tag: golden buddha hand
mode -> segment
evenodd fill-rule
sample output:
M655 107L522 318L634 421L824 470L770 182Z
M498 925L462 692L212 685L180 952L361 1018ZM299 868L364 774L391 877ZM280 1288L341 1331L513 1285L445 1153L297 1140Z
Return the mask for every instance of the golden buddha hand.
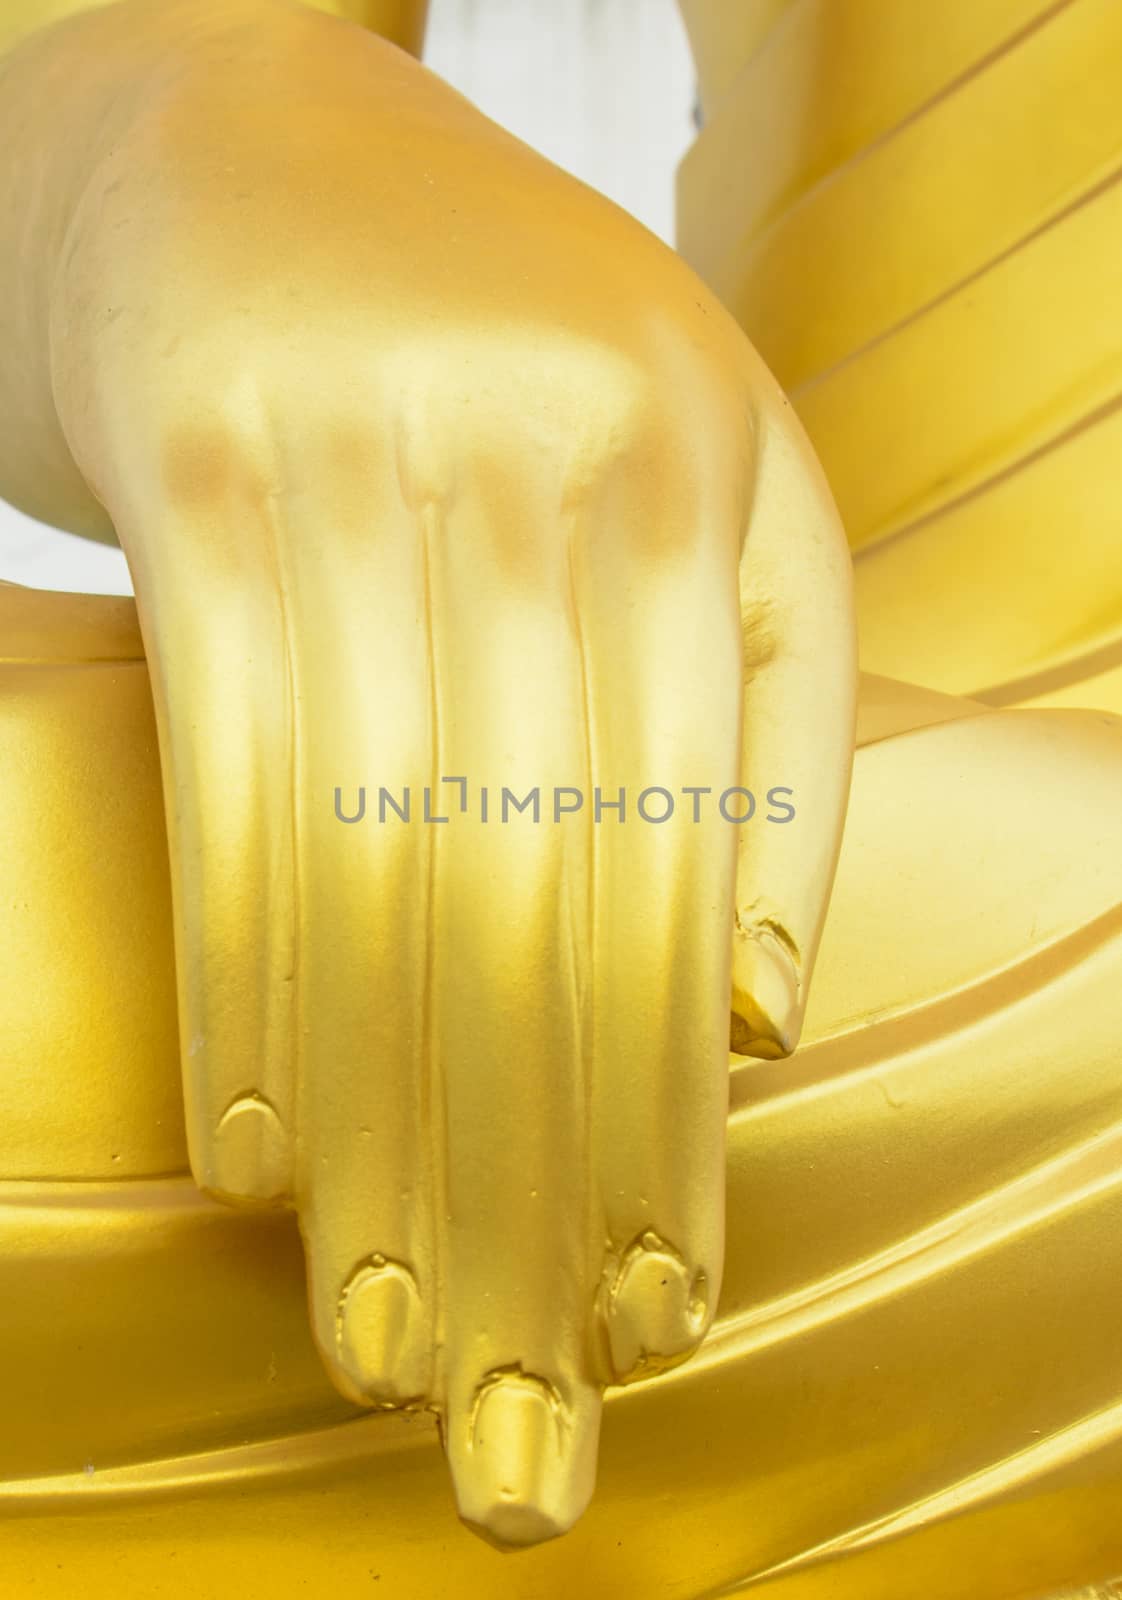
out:
M673 1365L697 1346L713 1314L721 1279L730 978L737 1049L772 1057L793 1048L836 855L848 781L854 686L848 560L826 489L786 404L730 319L678 260L630 219L519 145L402 53L357 29L287 3L127 0L34 35L6 60L0 115L24 154L1 175L10 246L0 313L3 485L32 511L87 532L115 532L129 557L154 684L172 857L184 1077L192 1167L201 1186L232 1201L293 1203L305 1238L315 1338L338 1387L360 1403L438 1411L461 1514L500 1544L529 1543L568 1528L592 1493L602 1388Z

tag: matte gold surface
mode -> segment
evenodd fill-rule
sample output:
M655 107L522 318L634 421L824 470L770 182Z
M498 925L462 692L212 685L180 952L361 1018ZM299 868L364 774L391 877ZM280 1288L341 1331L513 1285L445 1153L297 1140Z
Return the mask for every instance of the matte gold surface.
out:
M795 1047L838 848L851 762L855 675L849 560L829 494L789 406L728 314L674 255L629 218L507 136L404 54L365 32L281 0L136 0L36 32L7 55L0 84L0 147L23 152L0 171L10 244L0 272L0 476L11 499L78 532L119 535L135 579L166 792L188 1152L199 1185L232 1203L293 1205L306 1243L313 1338L333 1381L354 1403L437 1414L462 1518L500 1546L533 1544L569 1529L594 1490L602 1388L659 1374L690 1355L711 1323L722 1282L728 1035L743 1053L776 1058ZM381 808L408 791L416 805L408 821Z
M156 713L129 604L0 589L0 801L19 829L0 866L11 900L0 955L18 998L5 1017L0 1219L7 1367L21 1376L0 1450L0 1573L16 1593L119 1595L356 1592L709 1597L752 1588L794 1600L1026 1600L1083 1585L1099 1596L1122 1567L1117 1261L1122 723L1100 711L999 709L1020 700L1113 703L1109 273L1113 187L1090 176L1112 153L1114 10L1102 4L685 6L713 119L692 160L706 269L791 383L849 514L872 652L907 652L932 684L980 688L988 704L866 676L845 842L808 1008L807 989L848 769L847 605L828 496L789 414L717 305L634 228L515 146L397 57L289 6L224 5L128 4L27 43L0 85L0 118L38 162L9 166L0 366L6 492L94 535L120 531L136 572ZM308 774L339 769L346 793L415 748L429 777L501 755L519 782L628 781L637 759L704 760L726 782L781 762L801 801L798 829L744 828L736 863L715 829L576 835L577 845L471 825L415 856L304 805ZM507 1562L456 1526L431 1410L441 1412L460 1516L500 1547L537 1543L571 1524L592 1486L603 1381L658 1379L608 1391L597 1498L574 1532ZM722 190L746 106L771 130L751 181ZM312 1272L308 1333L302 1252L290 1217L202 1198L185 1172L227 1198L294 1199ZM729 1105L724 1278L715 1112ZM171 930L175 929L189 1115L181 1119ZM585 740L558 688L576 649ZM158 805L157 726L169 799L170 886ZM760 1059L717 1050L732 988L734 1044ZM561 933L544 908L593 905Z

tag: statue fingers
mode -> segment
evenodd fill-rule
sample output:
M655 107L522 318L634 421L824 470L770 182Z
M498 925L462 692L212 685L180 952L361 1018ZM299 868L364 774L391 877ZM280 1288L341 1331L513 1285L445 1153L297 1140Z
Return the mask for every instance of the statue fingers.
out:
M721 813L722 796L737 781L740 699L735 527L709 528L698 507L720 497L692 493L665 455L666 475L611 541L589 539L581 575L590 678L596 686L592 711L594 879L591 897L591 1144L595 1186L602 1209L598 1304L607 1376L618 1383L661 1371L685 1358L698 1345L715 1312L723 1262L726 1116L728 1100L729 955L727 929L732 914L736 833ZM637 548L659 550L659 561L642 561L643 582L634 584L628 555Z
M837 860L849 788L856 698L855 638L849 557L841 526L819 466L788 405L768 377L759 409L753 494L739 569L744 675L742 769L734 812L739 816L736 912L733 925L733 1050L765 1058L788 1055L798 1042L812 968Z

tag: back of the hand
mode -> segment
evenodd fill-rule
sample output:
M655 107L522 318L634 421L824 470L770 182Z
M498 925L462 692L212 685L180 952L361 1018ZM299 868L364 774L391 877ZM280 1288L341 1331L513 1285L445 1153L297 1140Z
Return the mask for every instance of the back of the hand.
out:
M116 121L73 218L52 301L53 392L76 465L111 517L132 566L155 689L173 861L183 1054L192 1163L201 1185L230 1199L294 1203L307 1244L312 1318L323 1357L342 1390L363 1403L437 1409L463 1515L502 1543L528 1543L570 1526L592 1491L602 1386L664 1369L693 1350L712 1318L721 1279L730 986L742 1048L775 1055L793 1047L836 849L848 771L853 682L847 564L828 499L778 393L731 322L673 255L622 214L524 149L407 58L360 32L286 6L245 4L226 25L184 24L140 76L131 116ZM764 791L778 785L798 796L794 822L768 821Z

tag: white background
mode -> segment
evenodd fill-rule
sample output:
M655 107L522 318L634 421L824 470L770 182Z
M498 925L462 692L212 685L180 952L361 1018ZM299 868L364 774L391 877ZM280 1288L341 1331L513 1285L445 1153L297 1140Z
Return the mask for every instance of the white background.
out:
M491 116L568 170L616 200L669 242L673 236L673 171L691 139L694 86L688 50L674 0L432 0L425 61ZM132 592L122 553L41 526L0 501L0 577L36 587L111 593Z

